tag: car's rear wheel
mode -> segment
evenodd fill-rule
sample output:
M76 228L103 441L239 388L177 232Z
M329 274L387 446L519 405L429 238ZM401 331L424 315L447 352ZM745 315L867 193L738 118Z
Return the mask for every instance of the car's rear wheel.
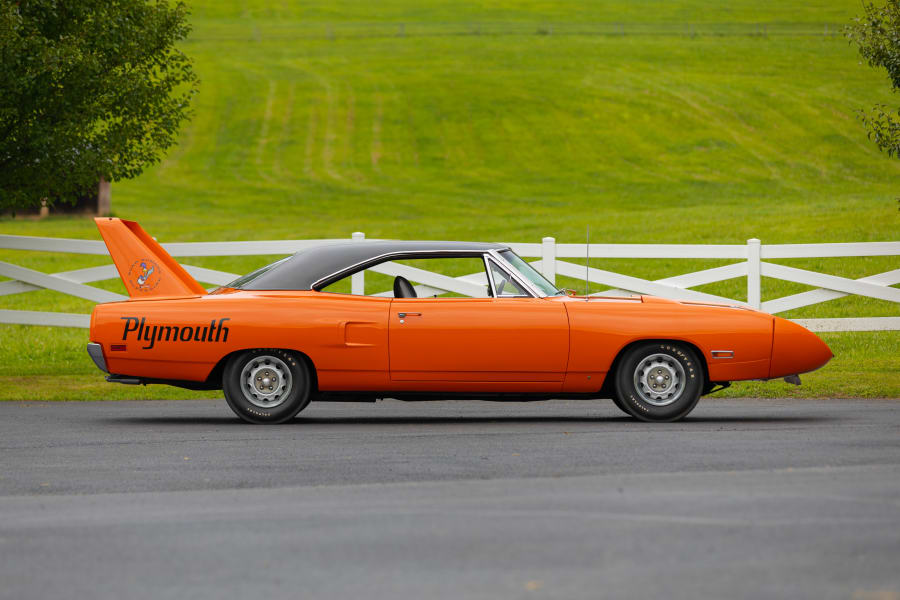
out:
M615 376L617 405L637 419L653 422L667 422L679 420L692 411L700 397L704 380L703 367L692 350L685 345L672 342L648 342L629 349L620 362Z
M305 362L292 353L278 349L258 349L237 354L228 361L223 374L223 391L228 404L238 417L250 423L281 423L291 419L310 403L310 375Z

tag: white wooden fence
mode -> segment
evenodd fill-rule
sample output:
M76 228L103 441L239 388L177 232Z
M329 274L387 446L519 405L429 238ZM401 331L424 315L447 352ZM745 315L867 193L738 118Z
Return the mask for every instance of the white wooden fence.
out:
M635 293L698 301L726 302L751 306L773 314L824 302L852 294L897 303L897 316L823 319L800 319L796 321L816 331L900 330L900 289L889 287L900 282L900 268L855 280L772 263L764 259L883 256L900 256L900 242L762 245L758 239L751 239L744 245L591 244L558 244L553 237L544 237L541 243L509 243L520 256L539 259L531 263L553 282L558 275L589 280L591 284L614 287L597 295ZM47 289L96 302L124 300L128 297L85 284L119 277L113 264L50 274L0 261L0 275L12 279L0 283L0 296ZM584 258L589 255L593 266L605 259L712 259L736 260L740 262L652 281L570 262L566 258ZM172 243L162 244L170 254L176 257L255 255L286 255L312 246L347 241L335 239L232 242ZM420 295L450 292L474 295L484 291L485 273L475 273L456 278L390 262L372 267L372 271L394 276L400 274L420 283ZM0 235L0 249L56 252L95 255L108 255L103 241ZM0 310L0 323L79 327L89 327L89 315L21 310ZM761 302L761 277L770 277L812 286L818 289ZM746 276L747 288L746 300L725 298L689 289L697 286ZM235 279L239 275L185 264L186 270L199 281L220 285ZM352 276L352 293L363 294L365 273ZM365 240L365 234L358 232L350 236L357 241Z

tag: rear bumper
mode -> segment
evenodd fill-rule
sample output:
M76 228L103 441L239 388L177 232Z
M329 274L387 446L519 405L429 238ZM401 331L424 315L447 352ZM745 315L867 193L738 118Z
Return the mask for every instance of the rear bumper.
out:
M87 352L97 367L104 372L109 373L108 368L107 368L101 345L90 341L87 345Z

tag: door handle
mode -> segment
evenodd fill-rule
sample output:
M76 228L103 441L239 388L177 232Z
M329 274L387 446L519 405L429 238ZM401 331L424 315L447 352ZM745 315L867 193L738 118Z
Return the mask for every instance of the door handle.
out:
M398 317L402 319L407 317L408 316L422 316L422 313L418 312L398 312Z

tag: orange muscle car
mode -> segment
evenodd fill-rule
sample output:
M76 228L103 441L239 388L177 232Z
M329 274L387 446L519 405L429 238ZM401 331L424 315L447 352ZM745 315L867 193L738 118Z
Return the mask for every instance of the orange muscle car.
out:
M384 397L407 399L481 398L495 400L525 400L559 398L610 398L626 413L644 421L674 421L690 413L701 396L737 380L787 378L819 368L833 356L819 337L790 321L744 307L669 300L656 297L575 297L559 290L505 245L462 242L371 241L328 244L296 253L208 293L136 222L101 217L97 223L131 299L96 306L91 317L89 354L111 382L137 384L162 383L194 389L222 389L229 406L243 421L275 424L292 418L312 400L372 401ZM446 279L455 294L411 283L431 261L467 259L483 273ZM392 294L354 295L342 286L353 274L377 265L395 274Z

